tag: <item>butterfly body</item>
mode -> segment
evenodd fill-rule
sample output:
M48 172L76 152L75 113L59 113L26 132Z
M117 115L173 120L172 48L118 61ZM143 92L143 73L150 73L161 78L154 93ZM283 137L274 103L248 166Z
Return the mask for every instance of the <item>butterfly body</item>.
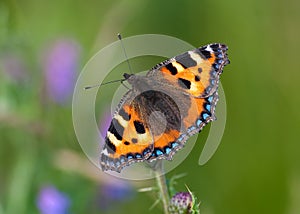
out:
M219 78L224 66L229 63L226 52L227 46L220 44L211 44L182 54L158 64L154 67L144 76L132 74L124 74L125 79L132 87L123 97L116 110L106 136L104 145L101 152L100 159L100 165L103 170L111 170L120 172L123 167L135 162L148 161L163 159L171 160L176 151L182 148L189 137L197 133L209 122L215 119L214 112L218 97L217 91Z

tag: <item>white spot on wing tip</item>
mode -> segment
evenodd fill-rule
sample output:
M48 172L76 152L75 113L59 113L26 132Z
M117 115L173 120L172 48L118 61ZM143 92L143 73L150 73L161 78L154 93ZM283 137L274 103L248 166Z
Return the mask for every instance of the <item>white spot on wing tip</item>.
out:
M109 154L107 150L107 148L104 148L101 153L103 155L104 155L108 156Z
M210 45L209 45L204 49L210 52L213 52L212 47L211 49Z

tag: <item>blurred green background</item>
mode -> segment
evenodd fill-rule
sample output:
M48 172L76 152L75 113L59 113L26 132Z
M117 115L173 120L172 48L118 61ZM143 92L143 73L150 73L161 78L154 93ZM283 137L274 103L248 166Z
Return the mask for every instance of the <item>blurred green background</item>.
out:
M111 180L90 163L81 150L74 133L72 124L71 109L72 90L76 79L87 60L103 47L116 40L117 33L121 32L124 37L140 34L165 34L176 37L197 46L213 42L224 42L230 47L228 53L231 63L224 70L222 81L226 96L227 108L227 120L226 129L220 146L211 160L204 166L197 165L198 158L209 129L208 126L199 136L199 142L185 161L166 177L182 173L188 174L178 181L177 190L185 191L185 183L201 201L201 213L207 214L260 213L287 214L300 214L300 146L299 142L300 114L298 109L300 102L299 90L300 68L299 52L300 48L300 2L295 0L211 1L200 1L192 0L180 1L136 0L110 1L106 0L74 1L67 0L41 1L36 0L18 1L0 0L0 169L0 214L9 213L52 213L45 211L47 204L56 203L54 213L162 213L161 205L149 210L157 196L153 193L136 193L137 188L154 185L153 181L129 183ZM161 59L151 61L149 68Z

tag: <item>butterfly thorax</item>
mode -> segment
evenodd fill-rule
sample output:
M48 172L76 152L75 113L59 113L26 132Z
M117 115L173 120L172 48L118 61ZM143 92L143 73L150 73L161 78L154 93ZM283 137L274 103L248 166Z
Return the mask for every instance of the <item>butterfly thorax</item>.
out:
M132 86L133 90L136 90L141 92L147 90L153 89L153 85L152 88L149 83L149 78L146 78L148 77L132 74L123 73L125 74L123 75L127 82Z

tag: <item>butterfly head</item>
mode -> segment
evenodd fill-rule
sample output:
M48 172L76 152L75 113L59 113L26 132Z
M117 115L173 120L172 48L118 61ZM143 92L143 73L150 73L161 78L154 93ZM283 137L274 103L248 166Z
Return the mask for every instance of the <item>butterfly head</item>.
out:
M126 81L131 85L135 85L137 81L138 78L136 77L139 77L134 74L132 74L124 73L123 76L125 80Z
M125 79L126 80L128 80L131 76L135 75L133 74L124 73L123 76Z

